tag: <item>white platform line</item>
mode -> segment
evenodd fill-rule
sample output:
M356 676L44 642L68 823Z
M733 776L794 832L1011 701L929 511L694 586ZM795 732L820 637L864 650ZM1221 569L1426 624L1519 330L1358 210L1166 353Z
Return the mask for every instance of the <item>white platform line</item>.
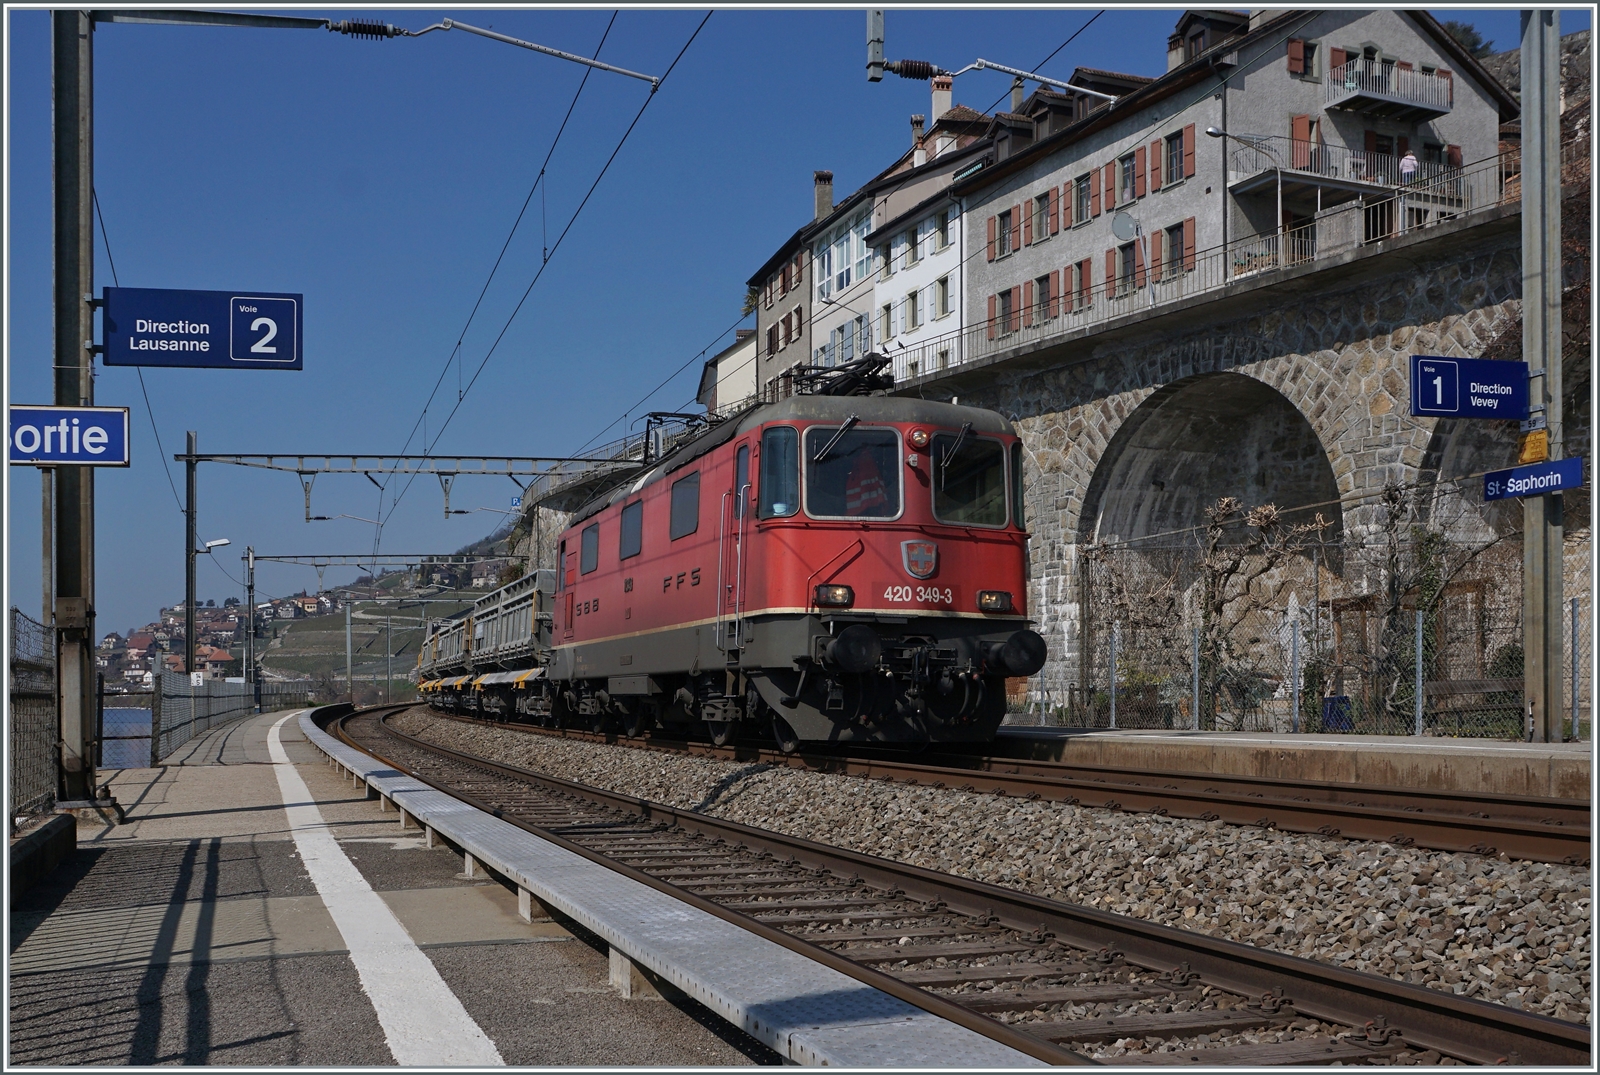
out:
M371 1002L395 1061L404 1066L504 1066L497 1048L469 1014L384 901L377 895L344 853L328 829L310 791L282 747L281 725L299 714L295 712L274 723L269 730L268 746L291 832L304 865L345 942L365 993Z

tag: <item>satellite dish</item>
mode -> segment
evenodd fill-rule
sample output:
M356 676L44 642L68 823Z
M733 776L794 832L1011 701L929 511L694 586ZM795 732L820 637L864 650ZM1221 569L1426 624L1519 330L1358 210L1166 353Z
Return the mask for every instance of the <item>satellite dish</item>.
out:
M1118 211L1112 221L1112 229L1116 238L1123 241L1128 241L1134 239L1137 233L1137 226L1132 216L1125 211Z

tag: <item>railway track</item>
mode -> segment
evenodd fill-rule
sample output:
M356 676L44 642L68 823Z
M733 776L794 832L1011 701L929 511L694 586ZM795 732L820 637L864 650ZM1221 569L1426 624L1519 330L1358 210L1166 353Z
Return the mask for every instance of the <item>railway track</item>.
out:
M342 740L396 768L503 819L814 958L875 987L1054 1064L1089 1063L1094 1044L1127 1039L1163 1042L1167 1051L1131 1054L1100 1061L1113 1064L1300 1065L1454 1059L1471 1063L1588 1064L1591 1033L1587 1027L855 853L550 777L423 742L386 725L386 717L408 707L398 705L337 718L331 724Z
M1388 787L1097 767L939 749L910 758L865 751L787 754L748 742L726 746L652 736L634 738L437 713L441 717L519 731L597 742L616 741L634 747L723 759L779 765L926 786L1073 803L1091 807L1275 828L1281 830L1458 852L1587 866L1591 858L1591 809L1587 801L1441 792Z

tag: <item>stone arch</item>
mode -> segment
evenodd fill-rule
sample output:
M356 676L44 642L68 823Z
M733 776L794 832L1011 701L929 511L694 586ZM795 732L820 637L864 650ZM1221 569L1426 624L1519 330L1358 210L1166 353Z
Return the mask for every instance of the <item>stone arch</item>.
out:
M1085 493L1076 536L1079 542L1123 542L1171 534L1171 544L1197 540L1191 528L1203 525L1205 508L1225 495L1239 498L1247 507L1270 502L1290 511L1289 521L1308 520L1319 511L1333 525L1325 536L1336 543L1344 521L1336 503L1342 494L1329 454L1313 424L1286 395L1263 381L1234 371L1184 377L1149 394L1120 425L1102 453Z

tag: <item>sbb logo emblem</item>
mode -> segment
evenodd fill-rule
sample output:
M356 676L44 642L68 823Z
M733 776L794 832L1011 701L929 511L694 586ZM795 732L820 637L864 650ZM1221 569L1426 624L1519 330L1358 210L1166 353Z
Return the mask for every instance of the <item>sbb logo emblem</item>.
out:
M926 579L932 576L937 569L938 558L936 542L923 540L902 541L902 552L903 564L908 574L917 579Z

